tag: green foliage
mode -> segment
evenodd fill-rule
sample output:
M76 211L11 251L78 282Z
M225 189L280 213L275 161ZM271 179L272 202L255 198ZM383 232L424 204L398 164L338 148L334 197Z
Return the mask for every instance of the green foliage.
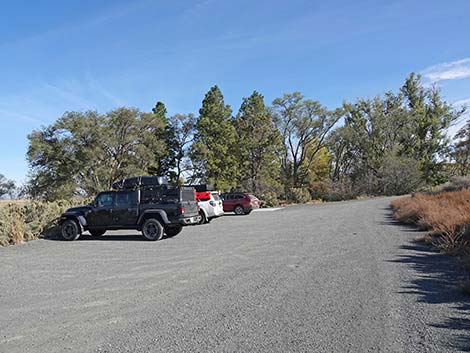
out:
M345 114L345 125L332 133L329 139L329 147L332 157L331 179L336 182L350 180L357 191L364 194L384 194L409 192L422 184L437 184L445 180L443 169L443 159L448 150L449 142L445 134L446 128L461 115L462 111L456 111L443 100L438 89L423 87L419 76L411 74L398 94L388 92L384 96L365 100L360 98L354 103L345 103L343 107ZM392 180L395 178L410 178L402 181Z
M238 163L237 159L239 144L234 122L231 115L232 111L229 105L225 105L222 93L218 87L214 85L205 96L198 114L200 114L196 124L196 131L191 153L191 157L195 168L195 176L209 183L216 185L219 190L227 190L236 186L239 175Z
M456 133L455 140L456 140L451 153L451 157L453 160L453 174L460 176L465 176L470 174L470 119L463 128L462 128Z
M341 116L339 111L329 111L317 101L306 99L300 92L296 92L289 94L284 94L284 96L273 101L273 106L275 117L275 123L280 133L283 146L281 154L282 180L287 198L291 193L288 191L292 188L305 188L308 184L309 171L314 163L319 152L325 145L325 140L328 134Z
M390 92L372 99L358 99L351 103L344 103L341 109L329 110L317 101L306 99L300 92L288 93L274 100L271 107L266 107L263 96L256 91L243 100L237 115L233 118L230 106L225 104L223 94L216 85L205 94L197 119L193 114L168 116L164 103L158 102L149 114L132 108L120 108L104 114L93 112L67 112L53 124L34 131L29 136L28 160L31 168L27 190L33 198L53 200L81 195L91 195L108 188L117 179L134 175L151 174L168 175L175 184L203 182L213 184L220 190L242 189L256 194L271 204L276 204L279 199L298 202L315 198L326 200L343 200L359 195L385 195L406 193L443 182L452 174L465 175L470 172L470 123L458 133L456 142L450 155L446 129L464 112L453 109L442 97L438 88L422 86L420 75L411 74L397 93ZM0 177L0 196L6 192ZM449 155L453 158L451 164L444 159Z
M413 73L406 80L405 85L401 88L401 92L405 105L405 112L407 119L404 125L404 130L400 142L403 149L402 153L408 157L419 161L424 181L429 184L439 184L446 180L442 173L443 167L443 163L441 157L448 152L449 142L448 138L446 134L446 129L463 114L464 110L456 111L442 98L440 90L436 87L427 88L422 85L420 76Z
M74 195L92 195L99 191L110 188L112 183L118 179L129 176L143 174L152 167L156 167L154 156L165 149L160 133L164 127L160 116L150 113L143 113L133 108L119 108L103 115L90 111L84 113L78 112L68 112L53 124L40 130L35 130L28 136L30 143L27 155L31 168L31 175L28 190L32 197L53 200L65 198L70 198Z
M384 157L384 162L379 170L380 180L376 194L393 195L401 195L410 193L419 189L423 184L423 176L419 169L419 165L415 160L403 156L399 156L393 153L393 151Z
M290 191L289 200L296 203L306 203L310 201L311 201L311 197L310 193L308 189L302 188L291 188Z
M311 195L312 199L325 201L329 202L349 200L355 198L359 195L357 191L353 189L352 185L347 181L338 182L334 182L327 180L312 183L309 188Z
M155 139L162 142L161 148L157 148L153 151L155 160L154 164L150 165L148 169L149 174L156 175L163 175L168 176L171 180L176 178L172 170L175 166L175 150L171 148L174 144L175 136L175 132L166 115L167 111L165 104L162 102L158 101L152 111L155 118L155 122L159 124L160 128L155 130Z
M280 202L279 201L278 196L276 192L267 192L259 195L262 202L262 207L274 207L279 206Z
M276 187L280 167L278 153L281 148L281 141L279 132L274 125L271 114L266 107L264 101L264 97L259 93L254 91L250 97L244 99L236 118L236 124L239 140L239 156L240 184L244 190L257 194L264 193Z

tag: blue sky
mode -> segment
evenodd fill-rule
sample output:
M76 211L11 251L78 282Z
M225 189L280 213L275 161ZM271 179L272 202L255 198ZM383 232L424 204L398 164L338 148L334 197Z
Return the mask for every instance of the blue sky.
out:
M106 0L28 1L0 2L0 160L0 173L21 182L25 180L28 168L25 158L28 133L59 118L66 111L95 109L102 112L124 105L150 110L158 99L165 102L170 114L197 112L205 92L215 83L221 87L227 102L237 111L243 97L248 96L255 89L264 94L268 103L285 92L298 91L332 108L357 97L371 97L391 89L396 91L411 71L422 73L427 84L435 83L441 87L446 98L458 105L470 103L470 1L466 0L311 1L225 1L219 0L183 1L110 1Z

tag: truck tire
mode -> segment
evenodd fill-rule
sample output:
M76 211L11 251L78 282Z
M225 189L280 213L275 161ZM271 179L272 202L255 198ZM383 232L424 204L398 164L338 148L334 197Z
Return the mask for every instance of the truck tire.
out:
M161 240L164 234L164 229L160 222L157 219L151 218L145 221L142 228L142 233L144 237L148 240L153 241Z
M242 215L244 214L244 210L243 206L240 205L236 205L238 206L235 206L234 211L234 213L238 215Z
M180 233L181 232L183 228L181 225L176 225L178 226L173 226L165 228L165 232L168 237L173 237Z
M61 234L64 240L71 241L77 240L80 237L81 233L80 227L76 221L71 219L67 219L69 220L64 221L61 226Z
M106 230L103 230L95 229L93 230L89 230L90 235L93 237L97 237L101 236L105 234Z

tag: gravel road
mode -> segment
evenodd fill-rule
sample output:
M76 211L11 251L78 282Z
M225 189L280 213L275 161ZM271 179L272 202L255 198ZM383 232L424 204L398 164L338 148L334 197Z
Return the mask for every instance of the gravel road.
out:
M254 212L248 216L226 216L207 225L186 228L177 237L149 243L134 232L110 232L95 241L86 236L75 242L42 240L0 249L0 352L16 353L37 352L399 352L441 352L470 350L470 302L455 287L457 265L453 259L436 253L412 240L420 233L393 223L388 206L390 199L384 198L317 205L295 206L270 212Z

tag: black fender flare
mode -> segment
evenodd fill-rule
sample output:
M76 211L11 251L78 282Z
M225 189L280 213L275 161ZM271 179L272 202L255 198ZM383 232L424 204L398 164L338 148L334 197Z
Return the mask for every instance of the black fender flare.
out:
M165 224L169 224L171 223L169 220L167 215L165 211L160 209L148 209L144 211L143 212L139 217L137 224L141 225L142 224L144 219L149 215L156 214L154 215L158 214L164 223Z
M83 215L69 214L65 214L61 216L61 218L59 224L61 224L65 221L71 219L75 220L78 224L80 228L80 230L82 233L85 229L87 225L87 223L86 219Z

